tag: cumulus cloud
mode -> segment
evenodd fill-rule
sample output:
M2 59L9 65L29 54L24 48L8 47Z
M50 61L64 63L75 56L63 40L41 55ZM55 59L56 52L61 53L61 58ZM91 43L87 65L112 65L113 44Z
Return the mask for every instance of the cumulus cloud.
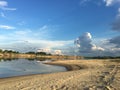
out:
M109 6L113 4L114 0L104 0L104 1L106 4L106 6Z
M15 8L9 8L8 6L8 2L6 1L0 0L0 9L5 10L12 10L12 11L17 9Z
M101 47L99 47L92 43L92 35L91 34L87 32L88 33L83 34L83 35L78 37L74 42L77 47L78 51L77 53L80 52L81 54L85 54L89 53L94 54L94 52L98 51L101 52L99 51L103 51L105 50Z
M92 49L92 45L91 42L92 42L91 38L91 34L89 33L85 33L85 34L79 37L75 40L75 44L79 47L80 47L81 52L88 52Z
M15 29L15 27L6 25L0 25L0 29L5 29L10 30L11 29Z
M42 35L39 35L39 37L35 37L34 39L34 34L33 32L29 30L25 31L24 30L22 31L14 31L10 34L7 34L5 37L4 35L0 35L0 48L5 49L10 49L22 52L35 51L36 51L41 48L46 49L44 48L48 48L52 50L61 50L63 54L72 55L76 54L76 55L93 56L112 56L119 56L120 50L120 36L114 37L110 39L107 39L102 42L102 40L96 41L99 42L98 44L93 42L92 35L90 33L86 33L77 38L74 42L74 40L67 40L63 41L57 40L56 41L48 40L49 39L45 40L44 36L43 38L38 38ZM75 43L76 47L73 47L73 42ZM6 44L5 42L6 40Z
M104 1L106 4L106 6L110 6L117 3L120 3L120 0L104 0Z
M97 46L94 44L93 43L92 50L94 51L99 50L100 51L104 51L105 49L101 47Z
M118 36L108 39L102 39L96 42L100 42L95 44L95 42L94 42L90 33L86 33L82 35L77 38L74 42L76 46L75 48L75 52L72 53L76 53L76 55L91 56L119 56L120 54L120 36Z

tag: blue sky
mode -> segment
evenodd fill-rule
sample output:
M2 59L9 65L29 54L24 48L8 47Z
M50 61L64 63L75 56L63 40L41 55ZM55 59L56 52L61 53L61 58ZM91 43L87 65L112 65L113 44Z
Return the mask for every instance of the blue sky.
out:
M63 53L68 54L73 54L70 48L75 46L74 45L74 41L78 36L79 38L79 43L76 43L78 46L81 46L76 48L78 49L76 53L80 55L94 55L95 52L101 52L105 54L103 55L109 55L114 53L114 55L118 55L118 49L120 49L118 46L120 43L115 43L120 42L115 39L120 40L118 38L120 35L120 26L119 28L120 22L119 23L120 17L120 0L66 0L13 0L15 1L7 0L0 0L0 48L5 49L10 49L17 50L21 52L30 51L35 51L40 48L60 49ZM90 47L84 50L83 54L81 49L82 46L80 45L84 43L84 39L80 38L84 36L90 39L90 42L85 42L87 43L92 45L84 47ZM102 48L101 51L97 49L98 48ZM105 46L109 43L109 47ZM93 50L94 46L95 48L96 46L96 50ZM117 42L110 42L112 41L110 40L116 41ZM86 51L90 51L90 53L87 53ZM91 38L86 36L92 36ZM110 50L111 48L115 50Z

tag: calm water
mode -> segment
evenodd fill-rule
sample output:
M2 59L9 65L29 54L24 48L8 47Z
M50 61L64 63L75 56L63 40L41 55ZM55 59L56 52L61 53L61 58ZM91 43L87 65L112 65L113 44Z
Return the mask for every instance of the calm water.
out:
M43 64L43 62L41 61L33 60L21 59L17 59L15 60L7 61L1 60L0 63L0 78L8 77L17 76L23 75L36 74L48 73L57 72L66 71L66 68L64 67L51 65Z

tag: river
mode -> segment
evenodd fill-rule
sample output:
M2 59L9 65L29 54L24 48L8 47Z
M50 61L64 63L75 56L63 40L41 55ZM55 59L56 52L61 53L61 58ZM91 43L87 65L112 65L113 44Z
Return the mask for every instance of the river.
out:
M66 68L61 66L50 65L42 63L45 61L39 61L35 59L33 60L25 59L21 59L7 60L2 59L0 62L0 78L10 77L17 76L25 75L38 74L50 73L59 72L66 71Z

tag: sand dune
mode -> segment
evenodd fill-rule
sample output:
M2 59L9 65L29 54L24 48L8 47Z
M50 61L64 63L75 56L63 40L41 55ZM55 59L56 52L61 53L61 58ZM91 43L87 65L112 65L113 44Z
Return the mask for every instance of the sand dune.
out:
M64 61L62 60L58 60L60 61L55 61L48 64L50 64L61 65L66 66L69 71L65 72L61 72L48 74L34 75L23 76L8 78L0 79L0 90L120 90L120 63L112 62L111 62L108 60L68 60Z

